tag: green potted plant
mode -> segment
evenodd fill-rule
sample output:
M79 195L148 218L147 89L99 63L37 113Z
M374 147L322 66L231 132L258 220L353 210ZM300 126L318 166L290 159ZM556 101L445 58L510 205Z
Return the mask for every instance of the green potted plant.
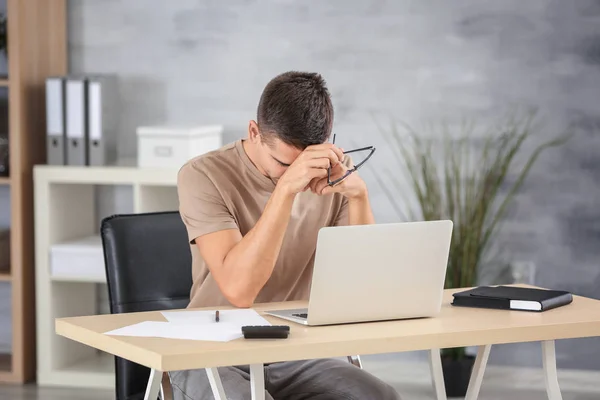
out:
M508 118L498 125L490 128L483 134L478 133L473 124L464 123L455 132L443 124L428 135L416 131L404 123L402 131L393 122L389 130L383 130L398 162L408 181L408 186L416 201L416 207L409 207L409 220L430 220L451 219L454 225L445 283L445 288L460 288L477 286L479 271L491 262L489 251L510 203L522 185L532 166L544 150L563 143L567 137L560 137L536 145L519 168L516 161L527 139L532 135L534 112L523 118ZM475 356L467 354L464 348L442 349L442 361L447 396L465 396ZM376 178L392 205L400 215L404 214L398 199L406 194L407 188L398 175L388 169L385 183L379 175L375 174ZM411 204L409 199L404 198L404 204Z

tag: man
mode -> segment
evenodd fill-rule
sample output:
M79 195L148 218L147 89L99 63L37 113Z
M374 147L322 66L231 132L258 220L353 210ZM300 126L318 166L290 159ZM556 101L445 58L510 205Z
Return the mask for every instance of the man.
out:
M341 177L351 164L341 149L327 142L332 132L333 108L328 90L322 77L316 73L287 72L274 78L265 88L259 101L257 121L249 121L247 140L239 140L220 149L193 159L183 166L178 175L178 189L181 217L187 228L193 259L193 283L189 307L230 305L249 308L256 302L299 300L308 298L318 231L325 226L374 223L366 185L356 172L334 186L327 185L327 170L331 166L331 180ZM265 366L266 399L399 399L392 388L375 377L345 361L332 359L271 363ZM205 370L172 372L171 378L176 399L196 400L213 398ZM228 399L250 399L249 371L247 366L218 368Z

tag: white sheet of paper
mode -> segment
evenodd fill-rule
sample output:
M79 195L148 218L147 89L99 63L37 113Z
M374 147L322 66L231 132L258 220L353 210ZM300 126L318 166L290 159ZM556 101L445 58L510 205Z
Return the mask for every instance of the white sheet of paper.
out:
M226 323L234 324L239 326L240 330L242 326L271 325L266 319L262 317L253 309L236 309L234 310L223 310L219 311L219 324ZM163 311L162 314L169 322L204 325L215 323L215 311L206 311Z
M239 310L226 310L220 311L219 323L215 321L215 311L183 311L161 312L168 322L158 321L146 321L116 329L105 333L106 335L122 336L153 337L192 340L215 341L225 342L244 337L241 327L251 325L272 325L252 309L243 309Z
M126 336L157 337L168 330L166 322L149 321L145 321L136 324L127 326L104 333L109 335Z
M167 322L145 321L140 323L113 330L105 333L108 335L121 336L154 337L177 339L215 341L225 342L243 337L241 329L234 325L228 324L217 324L202 326L177 323Z

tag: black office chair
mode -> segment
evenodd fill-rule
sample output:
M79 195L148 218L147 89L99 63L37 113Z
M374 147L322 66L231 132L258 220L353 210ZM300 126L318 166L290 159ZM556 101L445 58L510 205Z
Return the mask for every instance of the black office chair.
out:
M189 295L192 284L191 267L191 256L185 227L177 211L138 214L116 215L102 219L101 230L111 314L185 308L189 302ZM151 369L115 356L116 388L116 400L143 400Z

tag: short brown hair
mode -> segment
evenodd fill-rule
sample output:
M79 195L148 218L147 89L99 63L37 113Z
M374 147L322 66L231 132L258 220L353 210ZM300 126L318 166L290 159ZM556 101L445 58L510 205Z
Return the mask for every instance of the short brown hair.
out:
M333 106L325 81L320 74L316 73L289 71L275 77L266 85L259 102L257 114L257 120L261 133L267 142L274 135L287 144L303 149L310 145L325 143L331 134L333 122Z

